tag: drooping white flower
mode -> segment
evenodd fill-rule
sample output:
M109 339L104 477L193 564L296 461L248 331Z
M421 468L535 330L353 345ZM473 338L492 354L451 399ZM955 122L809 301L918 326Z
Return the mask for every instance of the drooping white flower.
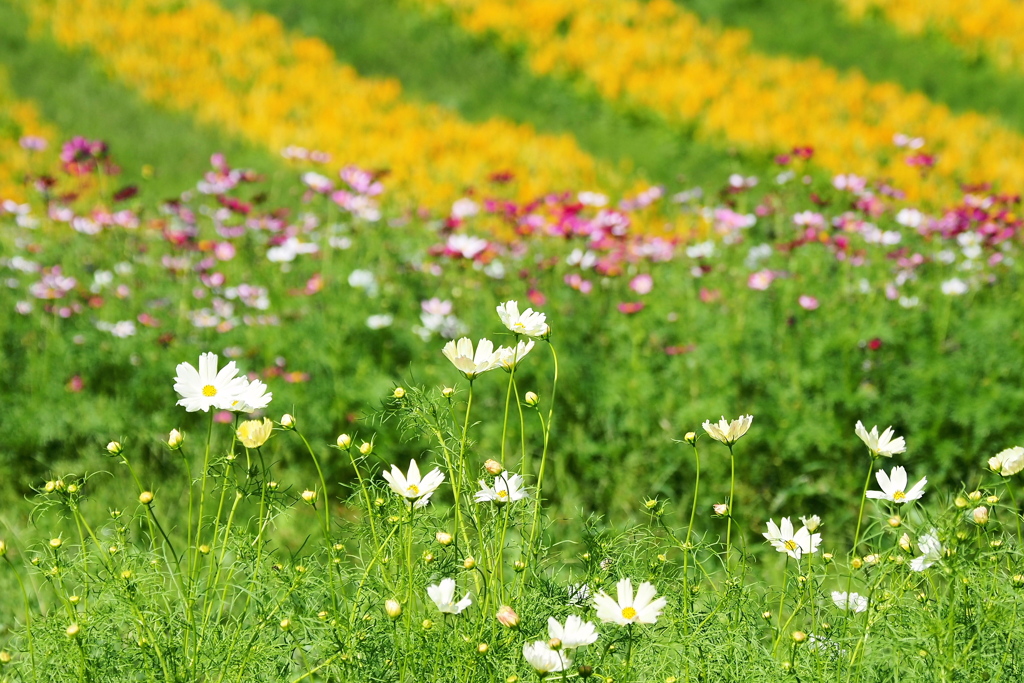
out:
M439 584L428 586L427 591L428 595L435 604L440 612L450 614L459 614L473 603L468 593L459 601L455 602L456 581L451 578L445 578Z
M549 638L560 640L562 650L569 650L591 644L596 641L599 635L596 631L595 625L591 622L585 622L578 616L570 614L564 625L553 617L548 617Z
M858 613L865 611L868 608L869 602L867 597L854 592L847 594L847 592L833 591L831 595L833 603L841 609Z
M603 621L616 623L623 626L634 623L654 624L668 602L665 597L654 599L657 589L649 582L642 582L634 595L631 580L623 577L617 584L617 600L613 599L602 590L594 598L594 604L597 611L597 617Z
M571 667L572 661L565 653L553 650L547 642L541 641L536 641L532 643L523 643L523 656L539 675L554 672L560 672Z
M890 426L879 436L877 424L869 433L859 420L855 426L855 433L865 444L873 456L891 457L892 455L905 452L906 445L903 437L892 438L895 430Z
M888 476L883 469L876 472L876 480L883 491L866 491L866 498L885 500L899 504L919 499L924 495L924 487L927 483L927 477L923 478L907 491L908 476L903 466L897 466L892 469Z
M247 383L245 387L241 390L229 409L232 411L242 413L249 413L266 408L272 400L273 393L267 391L267 385L257 379Z
M549 333L550 329L546 322L546 315L528 308L523 313L519 312L517 301L511 300L499 305L496 309L502 323L512 332L532 337L544 337Z
M571 584L567 587L568 597L568 604L575 606L583 605L589 603L591 591L589 585L585 583L578 583L576 584Z
M174 389L182 398L176 403L190 412L202 411L207 412L212 408L228 410L248 384L246 378L236 376L238 372L235 362L231 361L218 371L218 355L208 352L200 355L198 370L187 362L180 363L176 369Z
M918 541L918 545L922 555L911 560L910 566L913 571L921 572L933 565L941 559L944 549L937 536L937 531L933 528L927 534L923 534Z
M413 458L410 462L408 475L403 474L394 464L391 468L391 472L382 472L383 476L388 482L391 489L397 494L414 503L415 507L420 508L424 507L433 493L445 479L445 476L438 467L422 477L417 462Z
M1005 477L1011 476L1018 473L1024 469L1024 448L1018 446L1005 449L989 459L988 464L992 471Z
M477 344L475 351L471 339L464 337L456 341L449 341L443 348L442 353L470 380L482 373L499 367L499 359L495 353L492 342L486 339L481 339Z
M768 531L762 534L778 552L783 552L798 560L805 554L812 554L816 552L821 540L820 534L813 534L803 525L796 531L789 517L781 519L781 525L776 525L771 518L767 524Z
M705 421L702 426L706 433L712 438L730 446L740 439L748 430L752 422L753 415L742 415L731 422L726 420L723 415L720 421L716 424L709 421Z
M495 476L493 485L489 487L483 479L479 481L481 488L473 497L478 502L490 502L503 503L519 501L530 496L523 486L523 480L522 475L503 472Z
M527 341L519 341L515 347L499 347L495 352L495 356L500 366L507 371L510 371L521 362L526 355L532 350L535 344L533 340Z

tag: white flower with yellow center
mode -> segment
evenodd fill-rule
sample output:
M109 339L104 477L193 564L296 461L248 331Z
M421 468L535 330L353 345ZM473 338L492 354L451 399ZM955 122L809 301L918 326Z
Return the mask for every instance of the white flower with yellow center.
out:
M898 504L902 504L919 499L924 495L924 488L928 479L923 478L907 491L908 477L906 471L901 465L892 469L890 474L886 475L883 469L876 472L876 479L882 491L866 491L867 498L885 500Z
M529 497L528 492L524 489L522 476L518 474L510 474L503 472L495 477L493 486L487 486L484 480L478 481L482 489L473 496L477 502L488 502L505 503L518 501Z
M267 385L260 380L256 379L246 384L230 407L231 411L242 413L251 413L266 408L272 400L272 393L267 391Z
M422 478L416 460L411 460L407 476L403 473L393 464L390 472L382 472L383 476L388 482L391 489L397 494L409 500L416 508L421 508L428 504L430 497L445 479L445 475L437 467Z
M832 591L831 597L834 604L841 609L858 613L864 612L868 608L869 604L868 598L855 592L851 593L836 591Z
M989 459L988 464L992 471L1005 477L1011 476L1018 473L1024 469L1024 448L1018 446L1005 449Z
M453 578L445 578L439 584L428 586L427 591L428 595L435 604L440 612L448 614L459 614L473 603L468 593L460 600L456 602L455 598L456 582Z
M869 433L859 420L855 426L855 433L865 444L873 457L891 457L892 455L905 452L906 446L904 438L900 437L893 438L894 430L890 425L880 435L876 424Z
M748 430L752 422L753 415L742 415L731 422L726 420L723 416L719 422L715 424L709 421L705 421L702 426L706 433L712 438L730 446L740 439Z
M656 588L649 582L642 582L634 595L631 580L623 577L617 584L617 600L613 599L603 591L598 592L594 599L594 605L597 611L597 617L603 621L616 623L623 626L635 623L654 624L668 601L663 597L655 600Z
M207 352L200 355L198 370L187 362L180 363L176 369L174 389L182 398L176 404L183 406L189 412L203 411L207 412L212 408L227 410L236 402L248 383L245 377L237 377L238 370L234 362L230 362L218 371L218 358L216 354Z
M523 313L519 312L517 301L508 301L498 305L496 309L502 323L512 332L531 337L546 337L551 330L546 323L546 315L528 308Z
M782 519L780 525L776 525L771 518L767 524L768 531L762 534L778 552L785 553L798 560L805 554L812 554L816 552L821 541L821 535L811 533L806 526L802 526L796 531L789 517Z
M527 341L519 341L516 347L500 347L494 352L499 365L505 370L510 371L519 364L522 360L533 348L536 343L532 340Z
M481 373L491 370L499 366L499 357L495 354L493 343L486 339L482 339L478 342L475 351L472 341L468 338L464 337L456 341L449 341L443 348L442 352L465 377L471 380Z
M560 672L571 667L572 661L565 653L553 650L547 642L537 640L533 643L523 643L523 656L539 675L555 672Z

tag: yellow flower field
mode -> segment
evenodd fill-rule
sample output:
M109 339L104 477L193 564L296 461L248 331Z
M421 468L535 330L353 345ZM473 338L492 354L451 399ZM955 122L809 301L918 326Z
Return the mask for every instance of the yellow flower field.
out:
M782 150L794 145L814 146L816 163L831 171L890 178L913 198L939 200L958 182L997 181L1006 189L1024 188L1024 138L994 118L972 113L958 115L918 93L908 93L895 84L873 83L858 73L841 73L815 60L797 60L758 54L749 47L749 36L745 31L712 29L669 0L416 0L422 6L447 8L463 28L478 34L494 34L507 44L525 44L533 71L576 79L612 100L657 111L672 123L695 126L699 137L752 150ZM924 151L938 156L930 178L923 179L920 169L906 164L906 153L892 145L896 133L924 136L928 143Z
M973 53L982 54L1004 70L1024 70L1024 4L1015 0L985 0L970 2L951 0L842 0L842 3L853 18L861 18L873 11L880 11L885 18L901 30L912 35L921 35L933 30L955 44Z
M353 69L336 61L331 49L320 40L287 33L276 18L258 12L243 18L207 0L168 1L164 0L45 0L23 3L37 30L50 33L65 47L92 49L114 76L137 89L145 99L160 106L192 113L196 118L276 151L295 144L329 152L334 169L349 164L390 171L386 184L401 197L439 208L461 195L466 187L483 182L492 172L513 170L521 198L558 188L605 187L616 185L615 174L581 151L571 136L538 135L532 128L500 120L471 124L438 106L416 104L403 99L401 85L395 80L361 78Z
M32 162L32 152L21 148L18 141L25 136L34 136L42 138L52 144L56 137L53 128L43 120L34 104L17 98L11 89L6 73L0 68L0 197L21 201L27 199L23 182L26 175L34 170Z

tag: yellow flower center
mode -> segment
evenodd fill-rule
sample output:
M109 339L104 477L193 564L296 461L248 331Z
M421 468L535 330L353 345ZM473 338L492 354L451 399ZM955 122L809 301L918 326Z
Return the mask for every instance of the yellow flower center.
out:
M205 385L202 390L203 395L208 397L212 397L217 395L217 390L215 386L211 385Z
M513 324L513 326L516 331L524 331L525 329L525 325L522 321L518 321Z
M497 490L496 495L500 498L507 498L508 496L508 492L504 490Z
M622 615L624 619L631 620L637 616L636 610L632 606L622 609Z
M407 486L407 496L418 496L420 493L419 487L415 484Z
M906 499L906 494L902 491L896 491L893 495L893 501L901 501Z
M789 551L795 551L798 547L796 542L793 540L785 540L783 546Z

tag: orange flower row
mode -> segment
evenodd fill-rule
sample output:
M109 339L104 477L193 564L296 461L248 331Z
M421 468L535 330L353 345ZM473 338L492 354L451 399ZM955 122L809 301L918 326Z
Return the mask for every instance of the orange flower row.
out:
M840 73L815 59L797 60L760 54L751 49L746 31L713 29L670 0L415 0L418 4L447 10L462 27L474 33L496 35L502 42L526 46L528 63L535 72L570 78L617 102L658 112L669 122L695 128L700 137L750 150L780 150L796 145L814 146L816 163L831 171L890 178L913 198L943 200L958 182L996 181L1006 189L1024 189L1024 138L996 119L973 113L955 115L946 107L890 83L872 83L859 73ZM895 134L926 137L926 149L912 153L893 145Z
M395 80L362 78L351 67L338 63L330 48L320 40L288 33L277 19L262 13L234 14L208 0L22 0L37 29L52 34L62 46L91 49L115 77L137 89L149 102L193 114L198 119L278 152L291 144L329 152L335 169L348 164L390 171L386 183L398 197L436 208L445 206L496 171L513 171L521 198L560 188L614 187L619 183L615 175L581 150L571 136L539 135L531 127L494 119L475 125L438 106L417 104L403 99L401 85Z

